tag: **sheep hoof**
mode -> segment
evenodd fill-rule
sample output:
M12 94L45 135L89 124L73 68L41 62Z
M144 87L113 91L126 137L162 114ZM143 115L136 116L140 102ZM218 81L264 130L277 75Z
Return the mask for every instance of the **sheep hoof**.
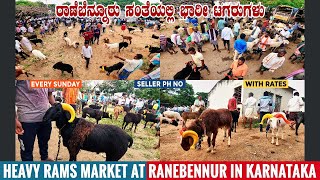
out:
M276 146L279 146L279 143L276 143Z
M271 142L271 144L275 144L275 142Z
M215 154L216 152L216 150L211 150L211 154Z
M212 149L209 147L206 151L209 153Z
M231 145L228 145L228 147L231 147Z

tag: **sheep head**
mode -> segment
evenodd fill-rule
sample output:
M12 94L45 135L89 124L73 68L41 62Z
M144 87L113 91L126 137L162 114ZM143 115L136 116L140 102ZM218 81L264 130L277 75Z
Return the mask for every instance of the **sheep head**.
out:
M71 105L64 103L57 103L51 106L46 112L43 118L43 120L44 122L55 121L57 122L57 126L58 128L62 128L66 123L72 123L75 119L75 111ZM69 113L66 113L67 112Z
M182 137L181 144L182 148L186 151L188 151L190 149L195 149L196 143L197 143L199 139L198 135L195 131L189 130L185 130L187 131L182 131L180 132Z

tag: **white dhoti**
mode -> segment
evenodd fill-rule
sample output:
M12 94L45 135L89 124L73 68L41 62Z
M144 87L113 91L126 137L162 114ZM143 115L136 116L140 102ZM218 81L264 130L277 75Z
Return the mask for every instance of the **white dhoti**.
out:
M32 46L29 40L28 39L24 39L24 37L21 42L22 46L30 52L32 51Z
M247 109L246 107L245 113L245 117L248 118L254 118L254 108L250 107L248 107Z

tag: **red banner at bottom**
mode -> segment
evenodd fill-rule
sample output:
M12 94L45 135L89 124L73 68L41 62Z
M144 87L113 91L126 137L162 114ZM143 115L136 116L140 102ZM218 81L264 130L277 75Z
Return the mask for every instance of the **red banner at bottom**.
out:
M273 179L320 179L320 162L251 162L205 162L174 162L147 162L147 179L151 180L162 179L185 179L183 180L192 179L245 179L264 179L268 180Z

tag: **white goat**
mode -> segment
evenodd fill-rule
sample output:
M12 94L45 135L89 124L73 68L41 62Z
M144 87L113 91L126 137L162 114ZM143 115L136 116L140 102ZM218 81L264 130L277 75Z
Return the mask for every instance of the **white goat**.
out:
M251 42L247 42L247 52L248 50L251 54L253 51L253 47L257 44L259 43L260 39L259 38L255 39L255 40Z
M107 48L108 49L112 49L119 48L119 43L115 43L109 44L105 43L105 45Z
M248 29L244 29L242 33L246 35L246 36L250 36L252 34L253 30Z
M71 42L70 38L66 37L64 37L64 40L68 46L72 46L72 42Z
M72 43L72 45L74 48L78 48L80 44L80 43L76 41Z
M264 120L267 119L267 126L266 137L270 127L272 134L272 139L271 144L274 144L275 142L274 138L276 137L276 146L280 145L279 144L279 135L281 132L282 138L283 140L284 138L284 132L283 130L286 124L290 125L291 123L291 122L287 120L285 114L282 112L275 112L273 113L264 115L260 124L263 124Z
M163 116L160 117L160 120L162 124L162 119L171 119L171 121L174 120L178 119L178 120L182 122L183 120L183 119L178 112L170 111L165 111L164 113L163 111Z
M32 54L41 60L47 59L46 58L46 57L41 51L37 50L32 50Z

